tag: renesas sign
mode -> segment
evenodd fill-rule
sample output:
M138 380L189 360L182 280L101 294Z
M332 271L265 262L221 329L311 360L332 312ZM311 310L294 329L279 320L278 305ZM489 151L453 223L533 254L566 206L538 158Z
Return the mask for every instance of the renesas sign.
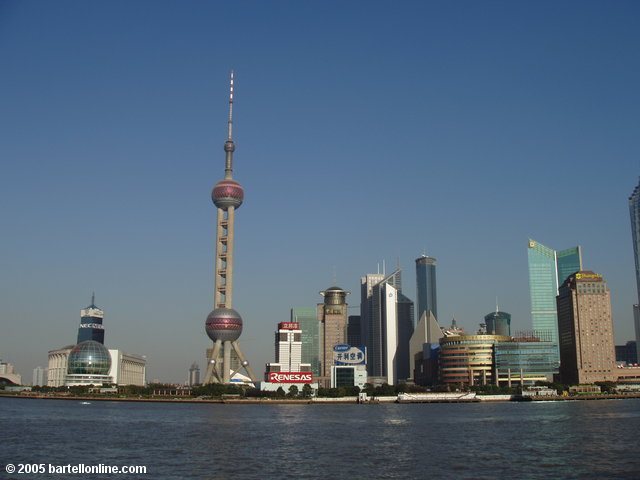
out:
M269 382L274 383L312 383L312 372L269 372Z
M333 359L335 365L362 365L366 364L366 347L354 347L343 344L333 346Z

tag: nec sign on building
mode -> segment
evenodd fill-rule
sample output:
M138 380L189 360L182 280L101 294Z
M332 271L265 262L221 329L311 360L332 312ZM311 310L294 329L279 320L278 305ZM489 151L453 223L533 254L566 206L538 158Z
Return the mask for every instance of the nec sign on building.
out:
M362 365L366 364L366 347L352 347L348 345L336 345L333 349L333 359L335 365Z

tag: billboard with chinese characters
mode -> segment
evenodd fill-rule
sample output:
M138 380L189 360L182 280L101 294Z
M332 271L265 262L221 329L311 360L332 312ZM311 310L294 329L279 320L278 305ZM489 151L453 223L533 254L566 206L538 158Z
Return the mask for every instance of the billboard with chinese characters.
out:
M269 382L274 383L312 383L312 372L269 372Z
M300 326L299 322L281 322L278 324L278 328L282 330L282 329L289 330L299 330Z
M334 365L366 365L366 347L354 347L347 345L336 345L333 349L333 355Z

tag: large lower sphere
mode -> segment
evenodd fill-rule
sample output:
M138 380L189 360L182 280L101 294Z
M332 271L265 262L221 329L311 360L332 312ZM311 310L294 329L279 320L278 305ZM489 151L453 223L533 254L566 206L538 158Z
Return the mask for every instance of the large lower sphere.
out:
M68 374L75 374L108 375L111 365L111 357L107 348L102 344L92 340L88 340L73 347L68 359Z
M207 318L205 324L206 333L214 342L218 340L223 342L228 341L234 341L238 339L242 332L243 324L242 319L238 312L232 309L224 308L217 308L210 313Z

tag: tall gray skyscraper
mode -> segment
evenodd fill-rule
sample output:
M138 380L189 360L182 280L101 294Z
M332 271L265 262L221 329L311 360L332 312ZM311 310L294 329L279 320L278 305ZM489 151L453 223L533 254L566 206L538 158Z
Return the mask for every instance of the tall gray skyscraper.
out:
M638 304L640 304L640 183L636 186L633 192L629 198L629 205L631 224L634 256L638 296ZM636 339L636 346L638 353L638 358L640 358L640 315L637 304L634 307L634 319Z
M33 370L33 375L32 386L47 386L47 370L42 367L38 366Z
M193 386L199 384L200 384L200 370L199 366L195 361L191 366L189 370L189 375L188 384L189 386Z
M427 312L427 319L429 316L429 312L433 313L434 317L438 319L437 308L436 281L436 259L423 254L423 255L415 260L416 264L416 277L417 297L416 301L417 305L416 319L420 319L424 311Z
M367 370L369 375L390 384L395 384L410 377L411 373L409 369L409 341L414 329L413 316L414 312L413 303L409 298L402 294L401 271L398 269L386 277L379 274L370 274L361 278L361 325L366 324L366 336L361 339L366 342L368 363Z

